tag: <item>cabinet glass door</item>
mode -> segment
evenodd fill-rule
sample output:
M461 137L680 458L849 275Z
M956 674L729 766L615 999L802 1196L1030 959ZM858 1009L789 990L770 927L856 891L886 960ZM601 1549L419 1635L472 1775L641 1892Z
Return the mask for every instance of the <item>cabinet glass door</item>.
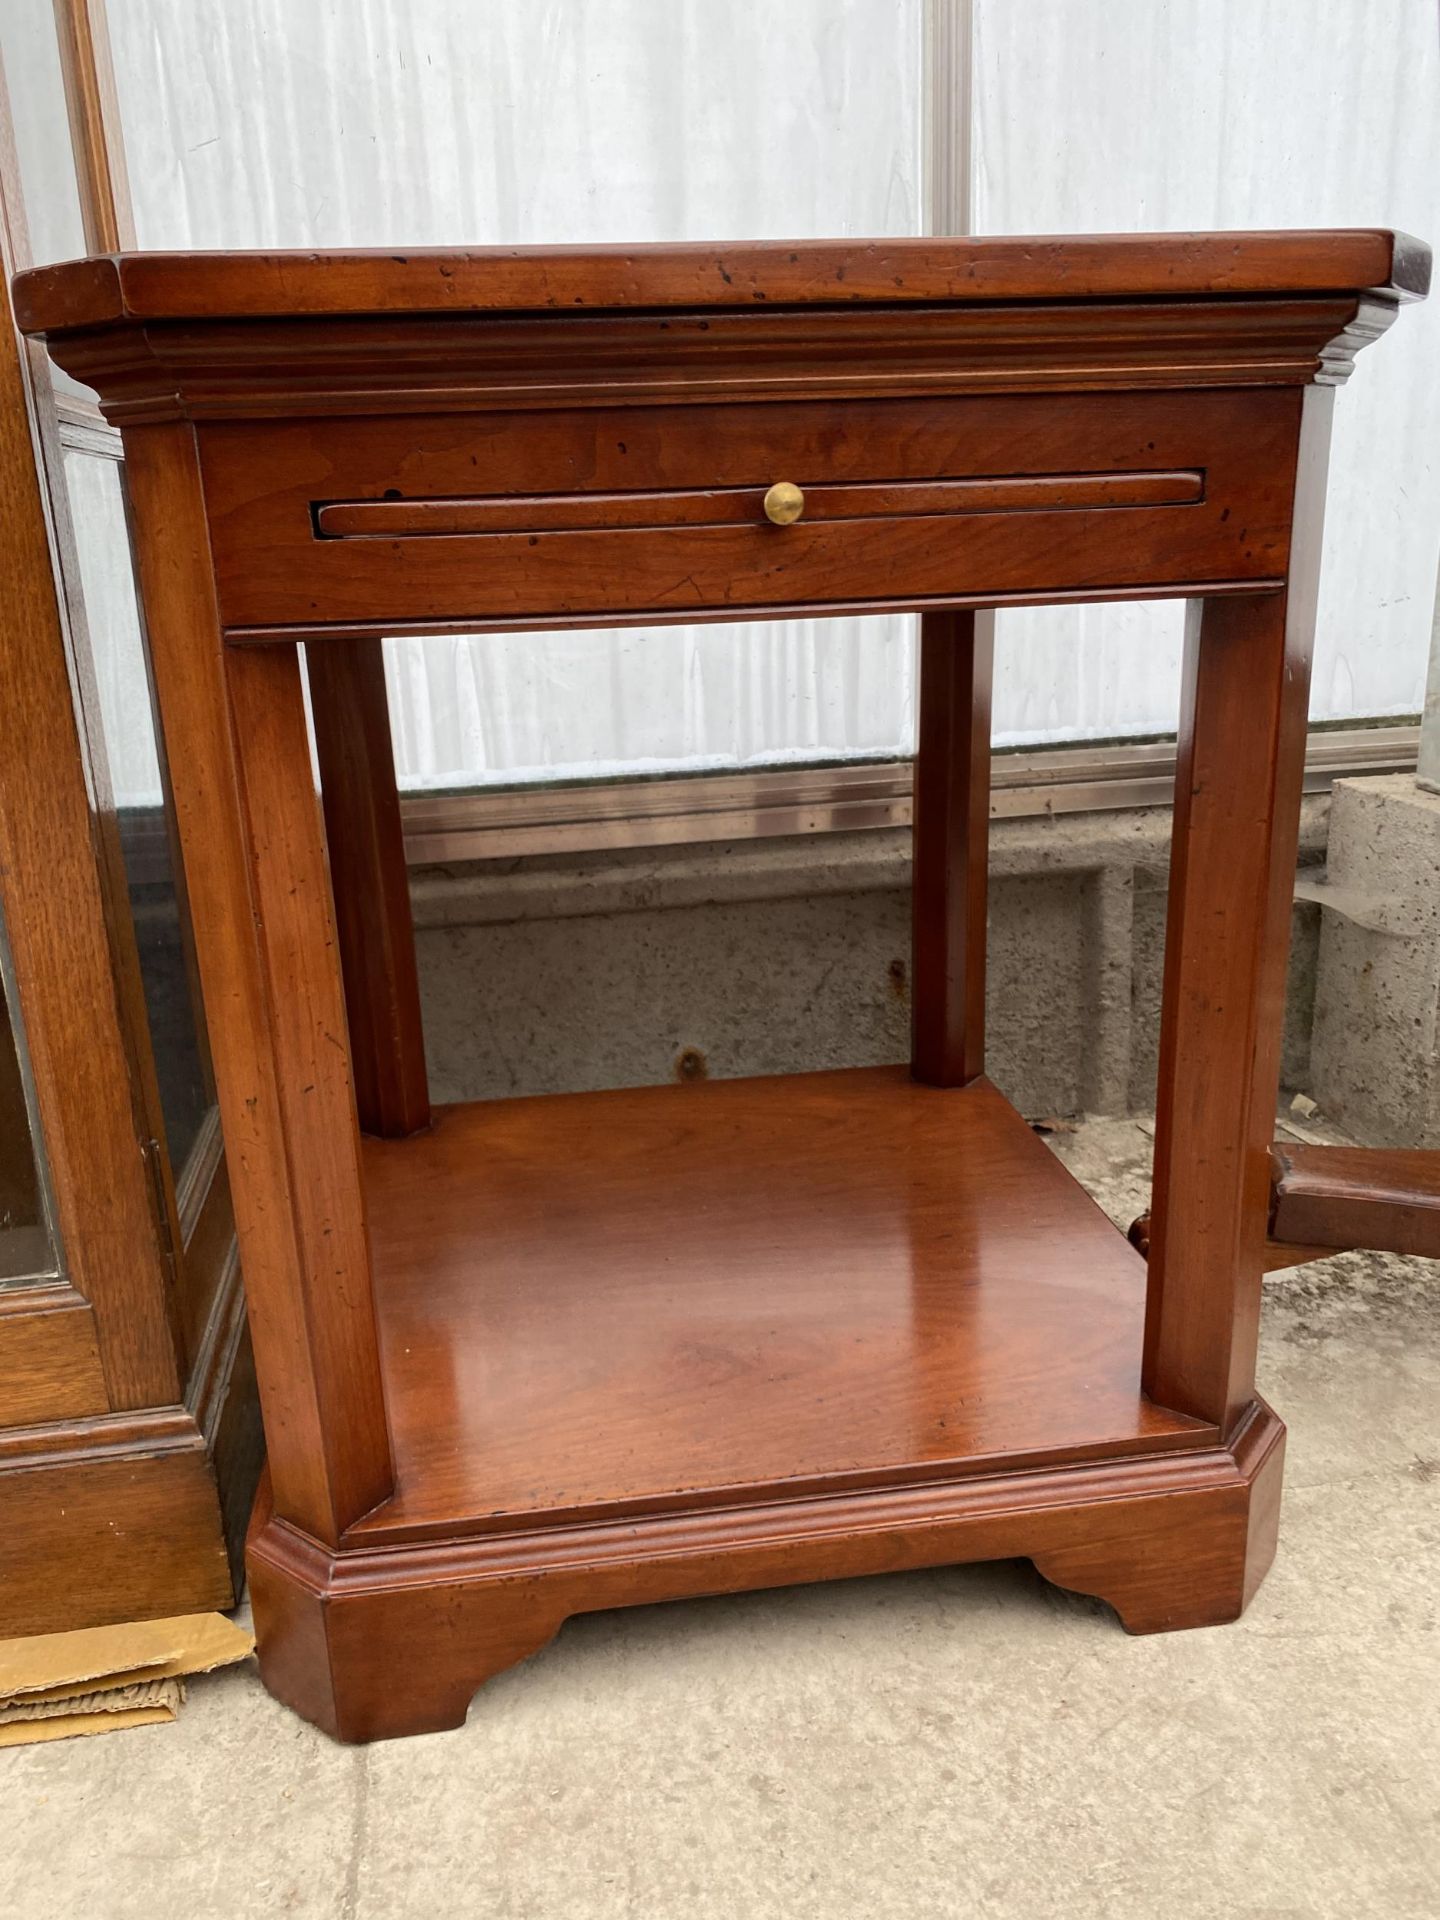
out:
M48 1188L39 1141L33 1097L4 925L0 918L0 1289L44 1283L56 1277L58 1264Z
M72 514L93 673L86 705L93 732L98 725L118 823L170 1163L180 1181L214 1104L174 842L168 783L154 718L148 665L133 576L118 445L109 454L69 448L65 456L65 473Z

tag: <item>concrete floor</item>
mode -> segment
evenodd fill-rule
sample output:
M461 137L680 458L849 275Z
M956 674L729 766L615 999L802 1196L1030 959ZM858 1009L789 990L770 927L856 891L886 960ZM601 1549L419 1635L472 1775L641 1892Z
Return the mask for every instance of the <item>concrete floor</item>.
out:
M579 1619L537 1659L489 1684L462 1732L353 1751L334 1746L269 1701L249 1668L199 1681L177 1725L0 1754L0 1912L19 1920L235 1920L280 1914L358 1920L474 1915L776 1920L1065 1916L1067 1920L1440 1916L1440 1284L1433 1266L1356 1254L1271 1279L1261 1382L1291 1426L1280 1558L1244 1622L1230 1628L1131 1641L1099 1605L1046 1588L1025 1564L963 1568ZM1148 1178L1149 1141L1133 1121L1096 1121L1056 1146L1121 1219L1136 1212Z

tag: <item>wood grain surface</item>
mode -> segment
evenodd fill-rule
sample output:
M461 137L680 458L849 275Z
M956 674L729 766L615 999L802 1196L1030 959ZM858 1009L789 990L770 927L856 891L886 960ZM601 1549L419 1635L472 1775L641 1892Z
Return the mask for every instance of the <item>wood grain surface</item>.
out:
M1029 1556L1048 1579L1109 1601L1132 1634L1214 1625L1237 1619L1273 1559L1285 1434L1280 1421L1259 1402L1228 1445L999 1473L975 1472L956 1480L696 1511L633 1516L531 1532L406 1545L358 1543L336 1557L275 1520L262 1486L247 1551L262 1677L273 1693L340 1740L363 1741L458 1727L480 1682L539 1651L571 1613L978 1560Z
M243 652L225 648L217 620L203 498L191 429L160 426L129 434L127 459L136 512L136 549L188 883L277 1505L284 1514L330 1540L390 1490L390 1466L370 1288L358 1137L328 872L295 651Z
M1234 233L841 241L339 252L124 254L35 268L16 287L17 313L25 330L101 325L123 319L211 318L449 311L461 308L537 311L567 309L1021 300L1388 289L1419 297L1428 290L1430 255L1423 243L1382 229Z
M1271 1148L1272 1197L1271 1234L1276 1241L1329 1248L1367 1247L1412 1256L1440 1258L1440 1151L1303 1144L1286 1141Z
M236 1597L219 1522L215 1473L202 1436L183 1408L163 1408L0 1435L0 1537L5 1541L4 1576L0 1581L0 1639L231 1607Z
M1062 416L1042 397L714 405L546 414L490 414L207 426L199 437L223 620L228 629L309 628L339 621L419 628L460 617L500 628L540 619L736 616L760 606L814 612L834 603L913 604L957 593L1184 591L1223 582L1278 583L1285 574L1298 393L1074 395ZM764 517L763 496L777 478L796 482L816 504L797 524L777 528ZM943 483L983 479L990 495L957 514L935 497ZM399 516L371 538L326 536L362 505L367 516ZM486 525L456 526L478 483L495 502ZM1058 496L1051 476L1085 468L1089 478ZM406 525L415 500L434 530L419 538ZM1107 497L1119 478L1131 478L1130 497Z
M1294 539L1286 594L1192 605L1185 646L1165 953L1151 1218L1145 1379L1159 1401L1232 1428L1252 1401L1270 1185L1269 1150L1273 1133L1320 558L1333 393L1309 390L1294 478Z
M991 721L994 639L992 612L923 615L920 640L919 736L914 771L912 891L912 1072L917 1080L939 1087L964 1085L984 1072Z
M357 1111L361 1130L388 1137L409 1135L429 1124L429 1100L411 906L380 638L372 637L314 651L306 660L344 995Z
M730 1500L757 1489L948 1475L966 1461L991 1464L1195 1445L1215 1429L1151 1407L1139 1393L1144 1264L1055 1158L988 1082L952 1092L915 1085L902 1067L442 1107L432 1132L405 1143L366 1142L364 1159L398 1493L351 1532L367 1539L571 1519L603 1510Z

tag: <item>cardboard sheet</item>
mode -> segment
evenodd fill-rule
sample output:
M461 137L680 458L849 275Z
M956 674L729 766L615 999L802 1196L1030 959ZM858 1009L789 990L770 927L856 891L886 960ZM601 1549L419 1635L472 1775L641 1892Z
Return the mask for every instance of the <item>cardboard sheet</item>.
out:
M254 1637L219 1614L202 1614L0 1642L0 1748L173 1720L184 1698L183 1675L206 1672L249 1656Z
M0 1727L0 1748L34 1744L172 1721L175 1717L174 1709L161 1705L108 1712L68 1715L49 1720L14 1724Z

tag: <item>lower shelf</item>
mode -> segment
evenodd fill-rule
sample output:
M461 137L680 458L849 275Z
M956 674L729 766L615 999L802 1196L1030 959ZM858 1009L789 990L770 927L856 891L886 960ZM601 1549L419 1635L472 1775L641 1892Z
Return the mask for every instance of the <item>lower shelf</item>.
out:
M366 1180L398 1492L346 1536L359 1547L685 1510L1215 1445L1215 1428L1148 1403L1139 1388L1145 1273L1140 1258L1002 1096L988 1082L950 1091L917 1086L901 1067L506 1101L441 1109L432 1132L404 1142L365 1142Z

